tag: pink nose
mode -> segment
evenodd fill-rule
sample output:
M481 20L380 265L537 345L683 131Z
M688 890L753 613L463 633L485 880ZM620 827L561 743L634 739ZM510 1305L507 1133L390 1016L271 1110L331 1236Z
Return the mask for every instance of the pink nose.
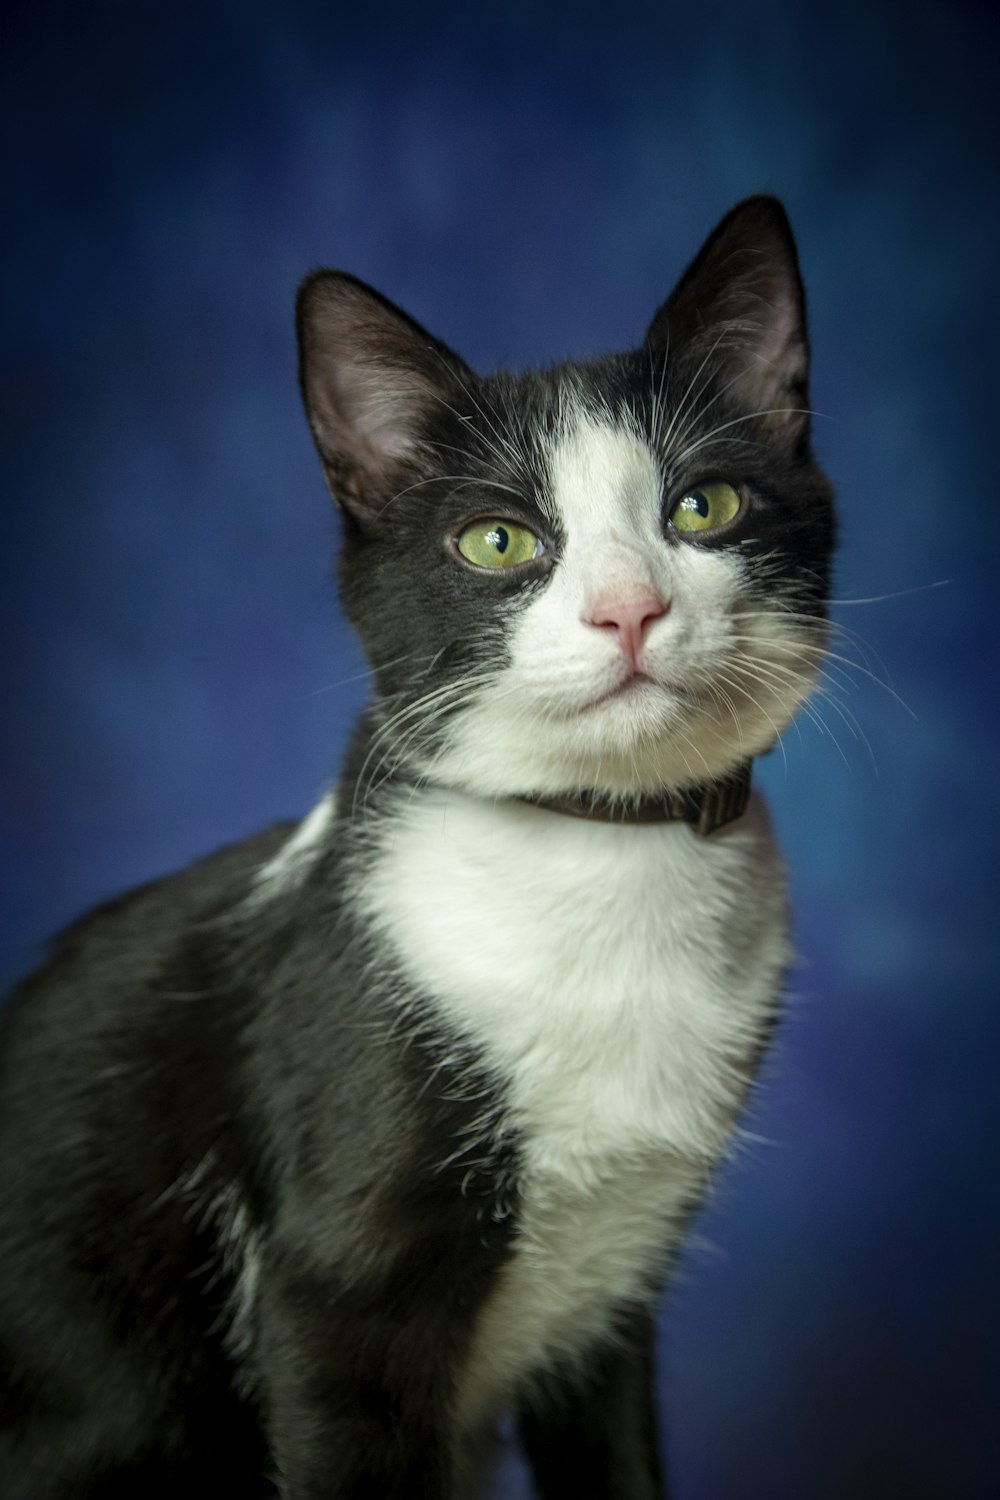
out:
M590 614L589 621L593 625L617 630L621 646L635 666L643 647L646 633L653 621L665 615L669 609L669 605L657 596L650 594L636 599L622 600L611 597L599 599Z

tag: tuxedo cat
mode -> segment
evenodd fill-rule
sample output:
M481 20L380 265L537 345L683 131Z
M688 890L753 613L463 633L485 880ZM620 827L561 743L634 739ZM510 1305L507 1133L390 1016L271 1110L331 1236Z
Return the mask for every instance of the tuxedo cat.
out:
M321 270L303 284L298 309L303 397L326 477L342 515L341 595L373 667L373 693L336 786L297 828L277 827L110 903L68 930L5 1008L0 1067L0 1492L8 1500L181 1496L185 1482L245 1500L449 1500L465 1491L477 1438L500 1411L514 1414L542 1500L653 1500L664 1495L652 1394L651 1318L682 1236L724 1152L771 1030L789 949L783 869L750 773L808 695L820 668L833 523L831 492L810 451L803 293L790 228L775 199L751 198L723 219L633 352L528 373L484 376L353 276Z

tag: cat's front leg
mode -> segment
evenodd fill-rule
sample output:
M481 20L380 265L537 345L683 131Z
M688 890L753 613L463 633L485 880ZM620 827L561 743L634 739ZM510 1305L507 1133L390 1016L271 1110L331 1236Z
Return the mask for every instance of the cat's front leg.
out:
M334 1275L286 1269L269 1278L259 1300L260 1361L259 1374L267 1433L282 1500L451 1500L454 1491L452 1446L446 1418L448 1402L447 1339L438 1338L421 1308L401 1306L378 1288L345 1288Z
M652 1368L652 1328L649 1316L637 1317L621 1340L595 1351L580 1369L557 1370L525 1401L520 1416L520 1433L532 1470L539 1500L669 1500L659 1454Z

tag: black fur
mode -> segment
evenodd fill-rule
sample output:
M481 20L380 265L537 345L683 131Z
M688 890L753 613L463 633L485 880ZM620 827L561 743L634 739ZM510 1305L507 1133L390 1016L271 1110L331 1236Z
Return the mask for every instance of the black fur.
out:
M566 381L584 403L627 411L658 442L656 404L673 411L696 383L723 432L690 463L677 448L664 450L664 545L680 546L667 521L673 499L697 478L738 470L751 500L741 527L718 542L766 562L792 608L821 616L832 527L829 491L808 450L808 417L749 416L732 375L749 304L767 294L750 270L734 293L732 259L748 239L798 300L798 344L772 350L773 405L805 405L801 293L788 229L778 205L759 199L727 219L636 352L529 376L480 378L397 309L349 277L320 272L302 288L300 326L307 407L331 487L344 512L341 593L375 668L375 704L358 729L340 785L336 833L301 877L264 901L256 881L290 832L277 828L103 907L57 940L49 963L24 983L3 1014L0 1086L0 1492L6 1500L91 1500L180 1494L187 1479L222 1495L310 1500L452 1500L458 1480L450 1412L456 1376L478 1314L510 1252L518 1218L519 1138L506 1119L503 1083L436 1023L433 997L408 993L343 897L392 778L407 771L371 753L376 725L506 648L502 620L543 589L560 541L538 435L552 432ZM522 1399L521 1428L543 1500L651 1500L662 1493L652 1397L649 1314L644 1312L571 1383L558 1370ZM465 568L447 541L470 515L496 510L497 483L510 487L502 507L550 540L550 555L516 577ZM348 385L327 359L327 338L368 359L368 384ZM448 723L444 712L420 743L426 748Z
M2 1340L3 1496L75 1500L161 1475L164 1495L180 1475L225 1477L225 1493L263 1493L262 1480L278 1466L289 1494L446 1494L448 1378L506 1249L513 1221L516 1144L505 1145L484 1163L473 1122L495 1101L474 1057L439 1056L431 1037L393 1038L391 984L374 974L361 983L363 942L330 901L339 881L335 856L287 902L240 911L256 869L281 839L272 832L103 909L60 939L53 961L14 997L5 1018ZM226 1216L237 1201L255 1226L267 1226L251 1360L228 1340L235 1286L226 1248ZM266 1447L258 1425L261 1407L268 1412Z

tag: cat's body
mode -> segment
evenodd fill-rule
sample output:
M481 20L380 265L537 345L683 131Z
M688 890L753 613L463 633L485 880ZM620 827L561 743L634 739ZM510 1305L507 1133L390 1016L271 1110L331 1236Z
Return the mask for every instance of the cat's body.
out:
M789 951L782 870L761 803L744 799L747 761L769 745L809 690L818 662L832 525L828 487L809 456L801 295L785 219L771 200L752 200L724 221L635 354L524 378L477 379L448 351L352 279L323 273L305 286L300 321L306 403L332 487L346 514L342 593L375 668L376 691L337 789L297 828L277 829L112 904L73 929L11 1004L4 1035L0 1136L0 1491L11 1500L175 1494L185 1478L214 1481L219 1494L262 1496L270 1478L287 1500L452 1500L480 1430L502 1408L517 1412L540 1494L550 1500L654 1500L661 1492L650 1378L650 1317L685 1225L723 1151L769 1033Z

